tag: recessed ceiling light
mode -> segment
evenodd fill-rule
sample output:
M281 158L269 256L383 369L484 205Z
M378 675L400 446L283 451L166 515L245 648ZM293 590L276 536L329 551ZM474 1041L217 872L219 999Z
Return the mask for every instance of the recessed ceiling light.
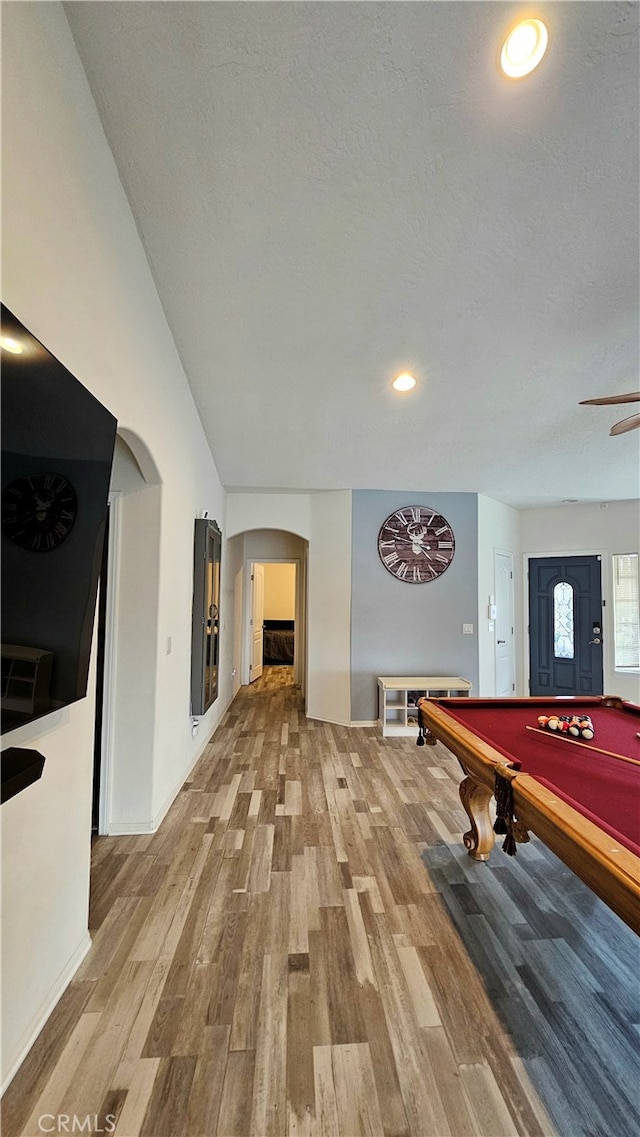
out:
M523 21L516 25L508 34L502 46L500 57L500 65L504 74L511 78L521 78L527 75L537 67L546 52L549 37L547 28L541 19L532 18Z
M12 337L2 335L0 338L0 346L5 350L13 354L21 354L24 350L23 346L19 341Z
M401 392L405 392L413 389L416 385L416 379L411 375L407 373L404 373L396 377L392 384L394 389Z

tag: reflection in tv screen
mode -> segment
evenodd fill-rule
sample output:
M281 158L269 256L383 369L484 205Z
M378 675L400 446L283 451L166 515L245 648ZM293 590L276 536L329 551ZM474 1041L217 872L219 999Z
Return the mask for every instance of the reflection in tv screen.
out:
M1 705L3 733L86 696L94 617L107 514L107 504L117 422L113 415L38 341L6 307L2 306L2 467L1 512L2 658Z

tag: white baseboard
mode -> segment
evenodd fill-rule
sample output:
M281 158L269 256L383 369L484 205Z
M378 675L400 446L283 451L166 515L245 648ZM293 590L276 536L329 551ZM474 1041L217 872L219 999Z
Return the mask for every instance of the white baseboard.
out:
M378 720L344 721L324 718L317 715L311 715L305 712L305 717L316 721L323 722L348 728L374 727L378 725Z
M120 836L149 834L155 832L157 827L153 820L145 821L140 821L133 820L123 822L113 823L109 825L109 830L107 836Z
M42 1005L23 1034L22 1041L18 1047L16 1056L11 1060L8 1072L4 1074L0 1093L4 1093L48 1020L89 950L92 942L89 932L86 931L77 947L65 965L45 997Z
M329 719L320 716L316 714L311 714L305 710L305 718L320 722L325 722L334 725L342 726L346 728L350 726L349 722L339 720Z

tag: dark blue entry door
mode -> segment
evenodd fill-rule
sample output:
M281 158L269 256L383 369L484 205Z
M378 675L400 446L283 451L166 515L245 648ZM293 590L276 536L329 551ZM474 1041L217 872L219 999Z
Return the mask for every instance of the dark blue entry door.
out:
M603 693L601 564L598 556L536 558L529 561L530 681L530 694L543 696L570 695L595 695Z

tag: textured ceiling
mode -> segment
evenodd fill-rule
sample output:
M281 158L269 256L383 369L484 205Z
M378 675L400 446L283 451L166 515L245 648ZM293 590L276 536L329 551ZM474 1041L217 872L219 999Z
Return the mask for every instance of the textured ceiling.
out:
M565 499L608 500L638 497L639 431L610 439L609 426L635 408L577 406L580 399L634 390L638 379L639 160L638 5L611 2L542 4L551 26L551 49L530 79L510 84L498 76L494 57L500 35L521 9L506 3L228 3L66 2L64 6L224 485L229 487L317 489L362 488L480 492L520 507ZM401 369L415 372L419 387L403 397L390 391L390 379Z

